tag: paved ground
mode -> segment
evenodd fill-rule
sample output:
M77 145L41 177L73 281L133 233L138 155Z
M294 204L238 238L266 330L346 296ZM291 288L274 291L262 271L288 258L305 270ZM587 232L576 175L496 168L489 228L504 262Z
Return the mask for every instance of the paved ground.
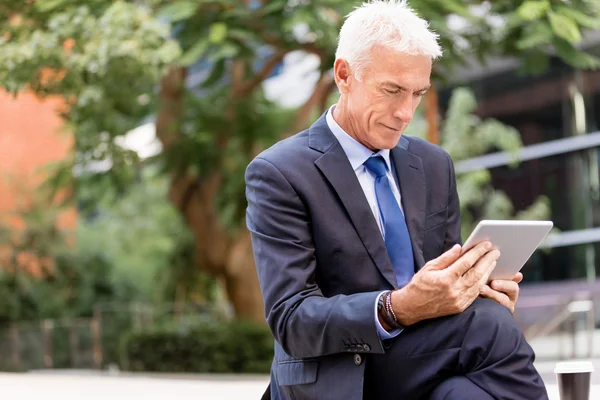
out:
M267 376L244 377L234 376L185 375L169 376L145 376L124 374L119 376L101 375L79 371L69 373L55 372L37 372L22 374L0 374L0 399L5 400L85 400L131 399L140 397L146 400L162 400L173 398L180 400L203 399L201 400L260 399L268 380ZM552 372L553 366L544 364L537 366L546 381L551 400L559 400L558 391ZM600 385L593 385L590 399L600 399ZM595 364L600 365L599 359Z
M162 400L173 398L180 400L196 399L207 400L219 400L238 399L259 400L268 382L268 376L178 375L147 374L143 375L120 373L99 373L95 371L35 371L24 374L0 374L0 400L83 400L132 399L139 396L147 400ZM549 336L530 342L539 357L536 366L546 384L551 400L559 400L556 378L553 371L558 359L572 357L572 339ZM591 399L600 399L600 358L597 354L600 350L600 331L596 331L593 343L592 361L597 372L593 374ZM577 350L574 354L582 358L588 354L588 338L582 334L576 341Z
M67 374L29 373L27 374L0 374L0 399L5 400L91 400L128 399L142 398L146 400L163 400L167 399L188 400L195 400L260 399L267 382L267 378L229 380L217 379L213 380L209 379L192 380L188 379L168 379L141 377L119 377Z

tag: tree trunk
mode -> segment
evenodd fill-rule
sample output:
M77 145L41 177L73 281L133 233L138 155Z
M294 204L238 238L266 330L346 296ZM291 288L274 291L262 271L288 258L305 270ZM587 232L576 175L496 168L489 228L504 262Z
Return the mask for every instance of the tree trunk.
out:
M436 87L432 82L432 86L426 94L426 99L425 110L426 118L428 129L427 136L427 140L431 143L438 145L440 144L439 135L439 104L438 93Z
M250 235L243 222L235 235L228 232L220 220L214 202L221 185L221 173L215 170L210 176L199 178L190 173L184 172L173 173L168 195L170 200L181 212L194 235L196 261L198 266L222 282L235 312L235 318L264 323L265 319L264 307L253 256ZM166 149L179 138L179 123L183 108L185 69L173 68L161 82L159 113L156 124L157 134ZM333 77L325 75L319 81L312 96L300 110L292 130L298 131L308 126L311 113L315 107L323 107L328 96L335 86Z
M214 173L210 178L200 183L187 176L172 180L169 196L171 200L178 206L194 235L197 265L212 275L221 279L224 284L228 297L231 302L237 318L251 321L264 323L265 319L264 308L254 262L249 232L244 225L234 237L228 233L218 216L214 204L214 200L220 187L220 177L218 173Z
M173 172L168 195L171 202L177 207L184 217L194 236L197 266L223 281L237 318L264 323L265 319L262 298L255 268L249 234L244 226L235 237L228 232L220 221L214 206L214 202L221 183L221 174L217 171L210 176L200 180L189 172ZM185 69L174 68L162 79L160 93L160 105L156 125L157 135L166 149L178 139L180 118L184 107L183 102L185 91Z

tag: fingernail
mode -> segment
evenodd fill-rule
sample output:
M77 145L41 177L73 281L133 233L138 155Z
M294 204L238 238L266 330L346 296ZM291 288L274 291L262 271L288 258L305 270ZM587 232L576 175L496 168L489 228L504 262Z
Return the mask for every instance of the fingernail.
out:
M485 247L485 249L490 250L492 248L492 244L490 242L486 242Z

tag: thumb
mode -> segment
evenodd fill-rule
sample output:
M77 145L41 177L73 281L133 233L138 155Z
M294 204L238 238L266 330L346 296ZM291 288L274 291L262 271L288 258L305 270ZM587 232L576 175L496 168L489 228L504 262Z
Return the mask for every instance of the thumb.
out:
M460 258L461 254L461 245L457 244L437 258L432 260L425 265L430 269L438 270L442 270L453 264L454 262Z

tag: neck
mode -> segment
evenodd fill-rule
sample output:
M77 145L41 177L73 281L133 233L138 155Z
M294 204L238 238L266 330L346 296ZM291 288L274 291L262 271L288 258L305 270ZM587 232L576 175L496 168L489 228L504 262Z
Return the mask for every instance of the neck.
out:
M347 99L342 95L341 95L333 111L333 118L342 129L350 136L358 142L372 151L375 152L379 151L379 149L372 148L369 144L360 139L359 135L357 135L358 129L358 125L353 119L349 110Z

